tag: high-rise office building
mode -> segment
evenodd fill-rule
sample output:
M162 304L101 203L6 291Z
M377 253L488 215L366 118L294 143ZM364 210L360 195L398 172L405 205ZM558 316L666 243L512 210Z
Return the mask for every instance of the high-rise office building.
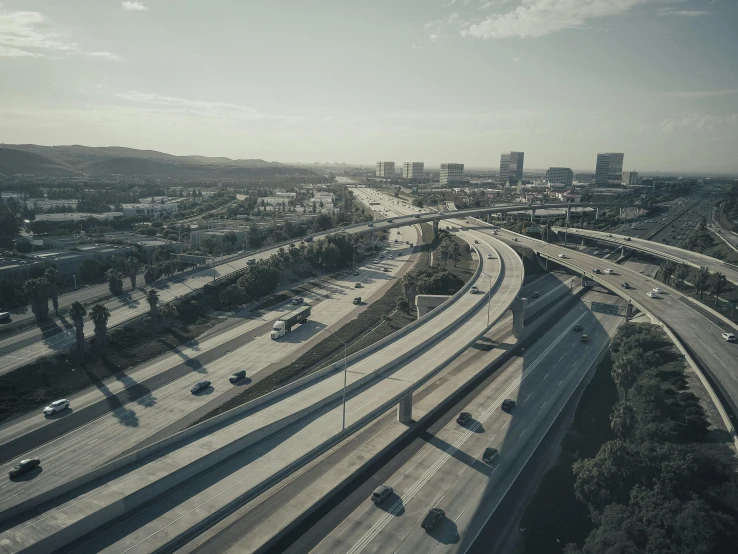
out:
M547 170L546 174L547 182L550 184L562 184L571 187L573 183L573 172L570 168L558 167L552 167Z
M376 176L384 178L395 178L395 163L390 161L378 161L376 165Z
M624 157L624 153L598 153L595 174L595 186L602 186L613 185L618 186L622 184L622 170Z
M424 162L404 162L402 174L403 178L408 179L419 179L423 178L424 170Z
M637 171L631 171L629 172L624 172L623 174L622 183L626 185L640 185L641 181L639 175Z
M575 177L576 181L580 183L586 184L590 184L594 182L594 177L595 177L594 173L579 173L575 175Z
M440 167L440 184L444 185L463 180L464 164L456 163L443 163Z
M524 152L510 152L508 153L502 153L500 160L500 177L502 181L510 182L512 184L516 183L521 180L523 176Z

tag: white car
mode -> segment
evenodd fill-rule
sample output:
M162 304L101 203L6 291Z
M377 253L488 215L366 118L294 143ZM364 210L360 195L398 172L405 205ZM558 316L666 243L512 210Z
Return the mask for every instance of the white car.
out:
M564 259L567 257L565 254L561 253L562 254L558 254L558 257Z
M476 285L472 285L470 288L470 294L475 294L478 292L478 288Z
M658 298L658 296L655 292L649 291L647 294L648 297L653 298Z
M494 259L492 255L493 254L487 254L487 259Z
M654 287L652 290L653 292L658 294L663 293L663 290L658 287Z
M609 274L610 275L614 274L614 271L611 269L605 269L604 272L605 274Z
M735 336L733 333L727 332L723 332L722 334L722 338L727 341L730 342L736 341L735 340Z
M45 407L43 411L44 415L52 415L56 413L69 407L71 402L67 399L61 399L53 402L49 405Z

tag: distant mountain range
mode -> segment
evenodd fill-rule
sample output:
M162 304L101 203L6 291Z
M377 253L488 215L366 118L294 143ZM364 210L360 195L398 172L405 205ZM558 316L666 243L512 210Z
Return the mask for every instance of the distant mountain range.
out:
M213 178L217 179L260 178L315 173L305 169L259 159L234 160L222 157L190 156L177 156L150 150L140 150L122 147L90 147L78 145L62 146L44 146L29 144L0 144L0 174L29 174L65 177L107 177L115 175L194 178L193 179Z

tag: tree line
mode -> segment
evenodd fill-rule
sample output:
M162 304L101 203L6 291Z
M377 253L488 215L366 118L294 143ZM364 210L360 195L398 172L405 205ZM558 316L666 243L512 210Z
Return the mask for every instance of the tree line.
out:
M710 426L697 396L690 390L684 371L684 362L661 330L652 325L628 323L620 327L611 345L612 377L619 391L619 399L612 409L610 423L616 438L603 444L594 458L577 460L573 465L575 497L585 505L595 526L582 546L570 544L563 550L567 554L631 553L657 554L668 553L733 553L738 535L738 462L730 446L730 436L719 439Z

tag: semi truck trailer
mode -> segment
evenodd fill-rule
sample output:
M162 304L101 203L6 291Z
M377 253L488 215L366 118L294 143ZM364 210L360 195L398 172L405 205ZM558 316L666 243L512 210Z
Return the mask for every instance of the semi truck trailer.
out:
M305 305L287 314L283 317L276 321L270 335L273 340L276 340L283 336L292 329L292 327L298 323L306 323L311 313L311 305Z

